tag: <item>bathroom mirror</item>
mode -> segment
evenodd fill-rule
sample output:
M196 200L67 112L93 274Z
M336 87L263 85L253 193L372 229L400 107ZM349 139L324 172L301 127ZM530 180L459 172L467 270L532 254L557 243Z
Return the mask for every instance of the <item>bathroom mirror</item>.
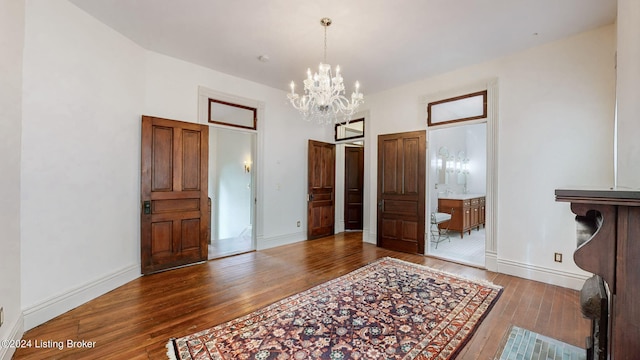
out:
M447 160L449 157L449 151L447 147L443 146L439 148L438 153L436 157L436 167L438 178L438 183L442 184L446 184L448 176L447 175L447 167L446 169Z
M466 160L466 155L464 151L461 151L457 154L455 163L457 178L457 184L460 185L465 185L466 183L466 174L463 170L464 164L465 158Z

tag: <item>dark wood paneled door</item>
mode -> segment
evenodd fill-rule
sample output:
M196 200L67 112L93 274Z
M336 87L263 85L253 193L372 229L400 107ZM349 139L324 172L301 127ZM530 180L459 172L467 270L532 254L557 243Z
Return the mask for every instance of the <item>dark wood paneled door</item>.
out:
M317 141L309 140L308 147L308 208L307 231L307 238L310 240L334 234L335 212L335 145Z
M345 212L344 216L345 220L345 230L363 230L363 188L364 166L364 147L357 147L347 146L345 149Z
M426 131L421 131L394 134L378 135L378 188L377 245L389 249L411 253L424 253L425 245L425 184L426 162Z
M141 178L141 199L142 203L141 222L141 251L142 273L146 274L207 260L208 244L208 195L207 191L208 165L208 126L152 117L142 116Z

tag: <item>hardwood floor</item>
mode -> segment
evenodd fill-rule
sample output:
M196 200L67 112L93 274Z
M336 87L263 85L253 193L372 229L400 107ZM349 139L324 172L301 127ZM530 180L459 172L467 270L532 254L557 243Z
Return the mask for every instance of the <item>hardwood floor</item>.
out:
M63 349L24 348L16 351L13 359L166 359L166 344L170 337L179 337L205 329L243 315L286 297L351 271L381 257L390 256L469 277L489 280L504 287L503 294L457 359L493 359L502 338L511 324L517 325L580 347L589 331L589 323L580 314L577 291L447 262L432 258L386 250L361 241L361 233L347 233L330 237L214 260L201 264L139 278L27 332L22 338L36 344L54 344L64 342ZM67 348L67 340L95 342L94 349Z

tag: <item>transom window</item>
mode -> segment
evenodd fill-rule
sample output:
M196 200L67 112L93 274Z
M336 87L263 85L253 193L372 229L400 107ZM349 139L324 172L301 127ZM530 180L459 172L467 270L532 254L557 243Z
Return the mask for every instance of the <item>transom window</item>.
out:
M427 108L427 120L428 126L438 125L466 121L485 118L487 117L487 90L482 91L450 98L428 103Z
M257 130L257 109L255 108L245 106L222 101L209 98L208 115L208 122L211 123L224 125L248 129Z

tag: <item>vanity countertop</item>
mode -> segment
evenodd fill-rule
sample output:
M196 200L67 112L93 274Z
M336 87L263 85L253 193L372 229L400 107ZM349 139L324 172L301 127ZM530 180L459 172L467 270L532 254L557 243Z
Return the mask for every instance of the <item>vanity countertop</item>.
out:
M485 194L477 194L470 193L466 194L439 194L438 197L440 199L463 200L466 200L476 198L485 197Z

